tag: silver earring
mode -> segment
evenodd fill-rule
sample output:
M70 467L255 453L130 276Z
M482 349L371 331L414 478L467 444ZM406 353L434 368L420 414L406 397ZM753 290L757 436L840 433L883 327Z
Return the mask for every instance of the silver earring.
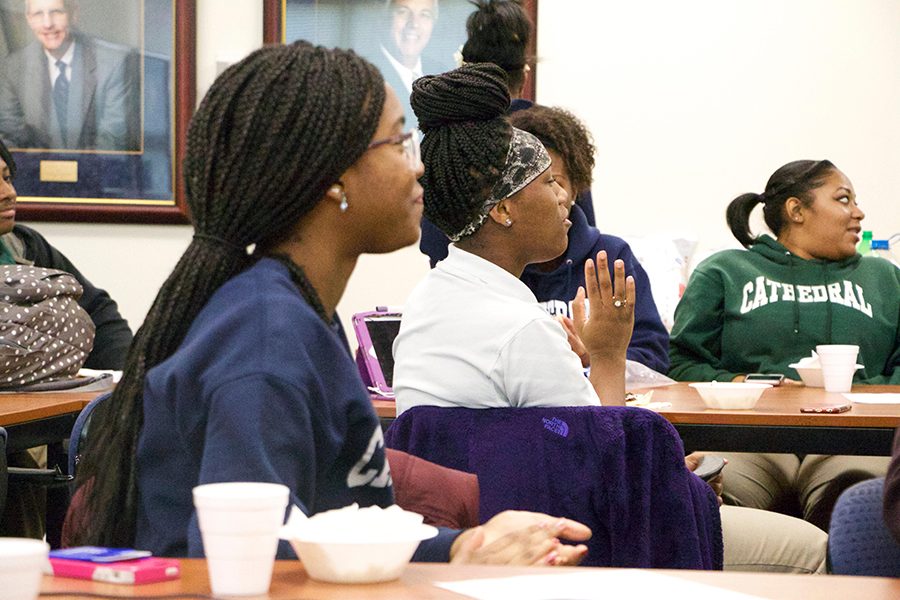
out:
M511 226L513 223L511 219L510 218L506 218L504 225L507 227L511 227Z
M346 193L342 188L341 193L341 200L339 208L342 213L346 212L349 206L349 205Z

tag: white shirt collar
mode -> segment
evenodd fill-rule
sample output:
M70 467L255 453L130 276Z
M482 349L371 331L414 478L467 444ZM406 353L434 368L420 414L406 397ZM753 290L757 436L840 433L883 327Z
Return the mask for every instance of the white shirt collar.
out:
M501 267L485 259L461 249L453 243L448 246L448 257L440 262L434 269L441 270L449 274L460 277L468 281L480 283L487 286L494 292L528 303L536 304L537 300L534 294L523 282Z
M56 79L59 74L59 69L56 65L57 61L60 60L66 65L66 75L70 82L71 81L72 75L72 63L74 58L74 54L76 42L73 40L64 54L60 59L55 58L52 54L45 50L43 51L48 60L48 71L50 78L51 86L55 83Z
M416 65L413 69L410 69L395 59L391 53L382 45L381 50L385 56L390 62L400 77L408 92L412 92L412 82L423 75L421 57L418 58Z

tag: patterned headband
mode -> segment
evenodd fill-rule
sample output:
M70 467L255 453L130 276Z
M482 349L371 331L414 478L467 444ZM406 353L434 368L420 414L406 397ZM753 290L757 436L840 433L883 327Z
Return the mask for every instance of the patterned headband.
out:
M502 200L511 196L520 191L550 167L551 158L541 142L532 134L513 127L513 133L505 163L504 170L499 181L493 186L489 196L482 206L477 216L458 233L450 236L451 241L455 242L472 234L478 230L484 222L493 207Z

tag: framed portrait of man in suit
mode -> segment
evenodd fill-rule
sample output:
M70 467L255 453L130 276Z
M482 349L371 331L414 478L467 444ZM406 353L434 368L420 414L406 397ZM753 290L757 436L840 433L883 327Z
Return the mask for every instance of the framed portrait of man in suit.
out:
M0 0L0 137L11 151L16 164L17 213L24 220L136 222L187 222L181 186L180 164L187 124L194 105L194 0Z
M269 43L288 43L302 39L325 46L351 48L377 66L404 104L406 124L413 128L418 123L408 103L413 80L424 75L440 73L457 67L461 62L461 49L466 40L466 19L477 7L468 0L264 0L264 40ZM537 0L523 0L521 4L533 24L537 22ZM534 73L532 65L531 76L527 78L522 97L534 99ZM534 33L532 33L530 55L534 55Z

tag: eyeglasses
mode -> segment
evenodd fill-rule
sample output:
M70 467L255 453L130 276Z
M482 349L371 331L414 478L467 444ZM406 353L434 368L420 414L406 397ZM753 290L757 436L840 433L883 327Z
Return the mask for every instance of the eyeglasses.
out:
M419 146L416 134L412 130L405 133L399 134L380 140L373 141L366 149L372 149L384 145L402 145L406 157L411 166L418 167L419 161Z

